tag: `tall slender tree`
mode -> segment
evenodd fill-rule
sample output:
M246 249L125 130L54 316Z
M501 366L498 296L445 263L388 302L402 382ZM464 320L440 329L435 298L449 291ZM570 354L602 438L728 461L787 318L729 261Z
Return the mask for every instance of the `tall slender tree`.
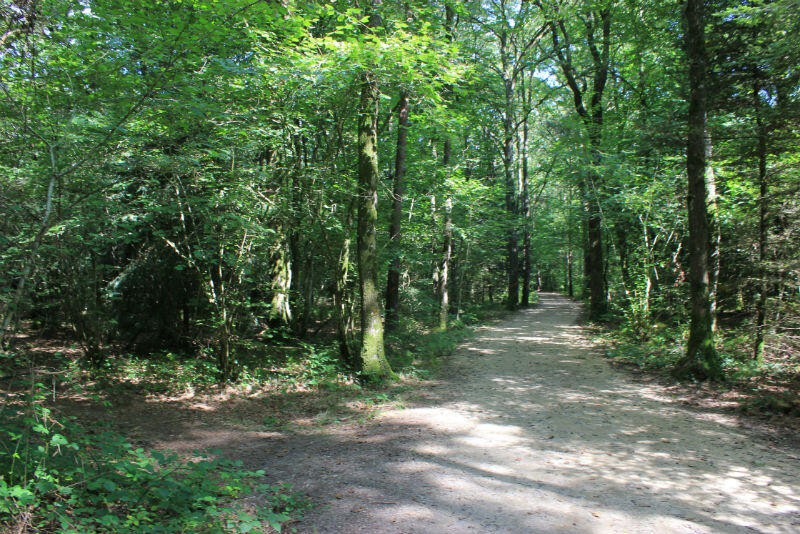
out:
M603 224L600 206L603 193L603 180L599 170L603 162L602 148L604 120L604 95L610 67L611 24L612 16L610 7L601 3L577 15L582 27L583 43L591 57L591 85L580 79L583 75L573 58L573 51L577 44L560 7L548 8L548 25L552 39L553 50L559 67L573 96L573 105L585 128L590 152L590 164L579 187L583 197L586 237L584 262L590 299L590 316L596 319L605 314L608 308L605 275ZM585 101L589 97L588 110Z
M376 76L369 67L364 67L361 74L361 91L358 112L358 203L357 241L359 276L361 295L361 346L360 353L361 371L366 381L380 381L392 376L392 370L385 355L383 326L380 308L380 293L378 287L377 242L378 196L377 192L379 179L377 132L378 108L380 94ZM371 0L368 20L367 31L372 32L380 26L381 20L377 10L381 0Z
M690 318L689 337L684 359L677 369L677 373L701 379L718 379L722 373L720 360L715 348L711 312L709 259L710 237L707 204L706 170L707 74L707 64L705 38L705 8L703 0L687 0L684 12L685 28L685 51L688 62L689 104L687 147L688 207L690 272Z
M450 288L449 283L449 278L453 247L452 214L453 195L448 191L445 201L444 241L438 278L439 284L438 292L439 302L439 329L447 330L450 304L449 299ZM443 150L443 163L446 179L449 183L452 174L452 156L453 150L450 132L445 132L445 138ZM445 7L445 37L448 43L452 43L454 39L455 23L455 11L451 2L446 2ZM448 97L452 98L453 92L452 84L445 84L444 91ZM446 182L445 187L449 190L450 184Z
M398 316L400 277L400 259L399 254L402 219L402 208L405 176L406 172L406 162L408 127L409 100L407 92L403 91L400 95L397 107L398 126L395 165L393 181L391 220L389 230L389 241L393 249L393 253L391 258L387 275L386 302L386 331L391 330L396 327Z

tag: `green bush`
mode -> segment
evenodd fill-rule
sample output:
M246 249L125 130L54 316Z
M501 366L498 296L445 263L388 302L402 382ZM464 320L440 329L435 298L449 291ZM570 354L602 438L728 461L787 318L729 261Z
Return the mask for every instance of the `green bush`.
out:
M81 534L105 532L130 533L210 533L245 532L270 526L279 532L283 524L298 516L308 504L301 496L291 493L287 486L270 486L260 482L264 472L244 470L241 463L212 456L214 451L204 454L196 453L197 459L185 461L174 453L136 448L122 436L113 432L79 425L71 420L58 422L37 398L31 398L21 410L12 413L7 402L0 419L0 529ZM259 499L258 505L247 508L241 499L250 496Z

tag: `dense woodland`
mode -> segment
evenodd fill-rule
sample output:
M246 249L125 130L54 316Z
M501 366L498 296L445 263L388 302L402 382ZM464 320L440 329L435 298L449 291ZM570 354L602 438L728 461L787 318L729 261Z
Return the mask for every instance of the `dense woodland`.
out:
M167 365L193 361L206 379L219 383L268 374L284 345L300 342L325 347L337 372L366 384L383 383L415 365L401 341L477 321L488 305L512 310L533 305L537 291L557 291L587 302L588 318L612 331L626 356L695 380L798 375L800 341L800 194L800 3L796 0L711 1L585 0L346 0L327 2L280 0L4 0L0 6L0 312L3 378L29 380L31 368L103 370L126 358ZM0 451L0 489L31 481L17 473L7 447ZM32 351L43 339L77 349L71 352ZM27 503L21 493L0 514L17 514Z

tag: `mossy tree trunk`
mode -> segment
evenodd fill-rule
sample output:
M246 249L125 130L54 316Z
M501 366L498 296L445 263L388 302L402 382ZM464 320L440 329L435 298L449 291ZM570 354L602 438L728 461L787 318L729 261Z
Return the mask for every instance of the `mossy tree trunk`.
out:
M291 269L288 244L281 225L277 229L276 233L280 238L272 252L271 263L271 280L270 287L272 296L269 314L269 323L274 326L283 326L288 325L291 318L289 295L291 284Z
M344 237L338 258L338 264L333 299L340 358L353 372L358 370L358 366L351 348L350 322L348 318L352 307L348 304L348 294L347 290L350 264L350 248L351 244L350 231L352 220L353 203L347 206L344 228Z
M706 127L705 140L706 168L704 172L707 196L706 201L708 214L707 218L709 226L709 248L708 252L709 258L709 297L712 332L716 332L718 315L718 289L721 264L721 230L719 222L717 190L716 189L716 178L712 161L713 153L711 135Z
M358 238L357 242L359 275L361 295L361 341L360 360L362 376L368 382L379 382L393 375L384 351L384 340L379 298L376 244L378 170L377 137L377 121L379 94L377 82L372 74L365 72L362 76L358 123Z

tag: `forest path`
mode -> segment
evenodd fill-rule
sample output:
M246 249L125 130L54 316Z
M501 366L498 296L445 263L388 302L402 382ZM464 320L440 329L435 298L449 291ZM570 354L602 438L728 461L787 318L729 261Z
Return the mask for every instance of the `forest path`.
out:
M438 385L424 391L427 396L418 406L386 413L375 422L364 426L333 425L320 434L292 435L274 443L250 443L272 480L289 482L320 504L296 528L303 533L580 533L800 533L800 464L795 450L738 427L734 418L685 409L659 385L641 383L612 368L595 352L577 321L581 306L556 294L542 294L538 305L482 330L452 355Z

